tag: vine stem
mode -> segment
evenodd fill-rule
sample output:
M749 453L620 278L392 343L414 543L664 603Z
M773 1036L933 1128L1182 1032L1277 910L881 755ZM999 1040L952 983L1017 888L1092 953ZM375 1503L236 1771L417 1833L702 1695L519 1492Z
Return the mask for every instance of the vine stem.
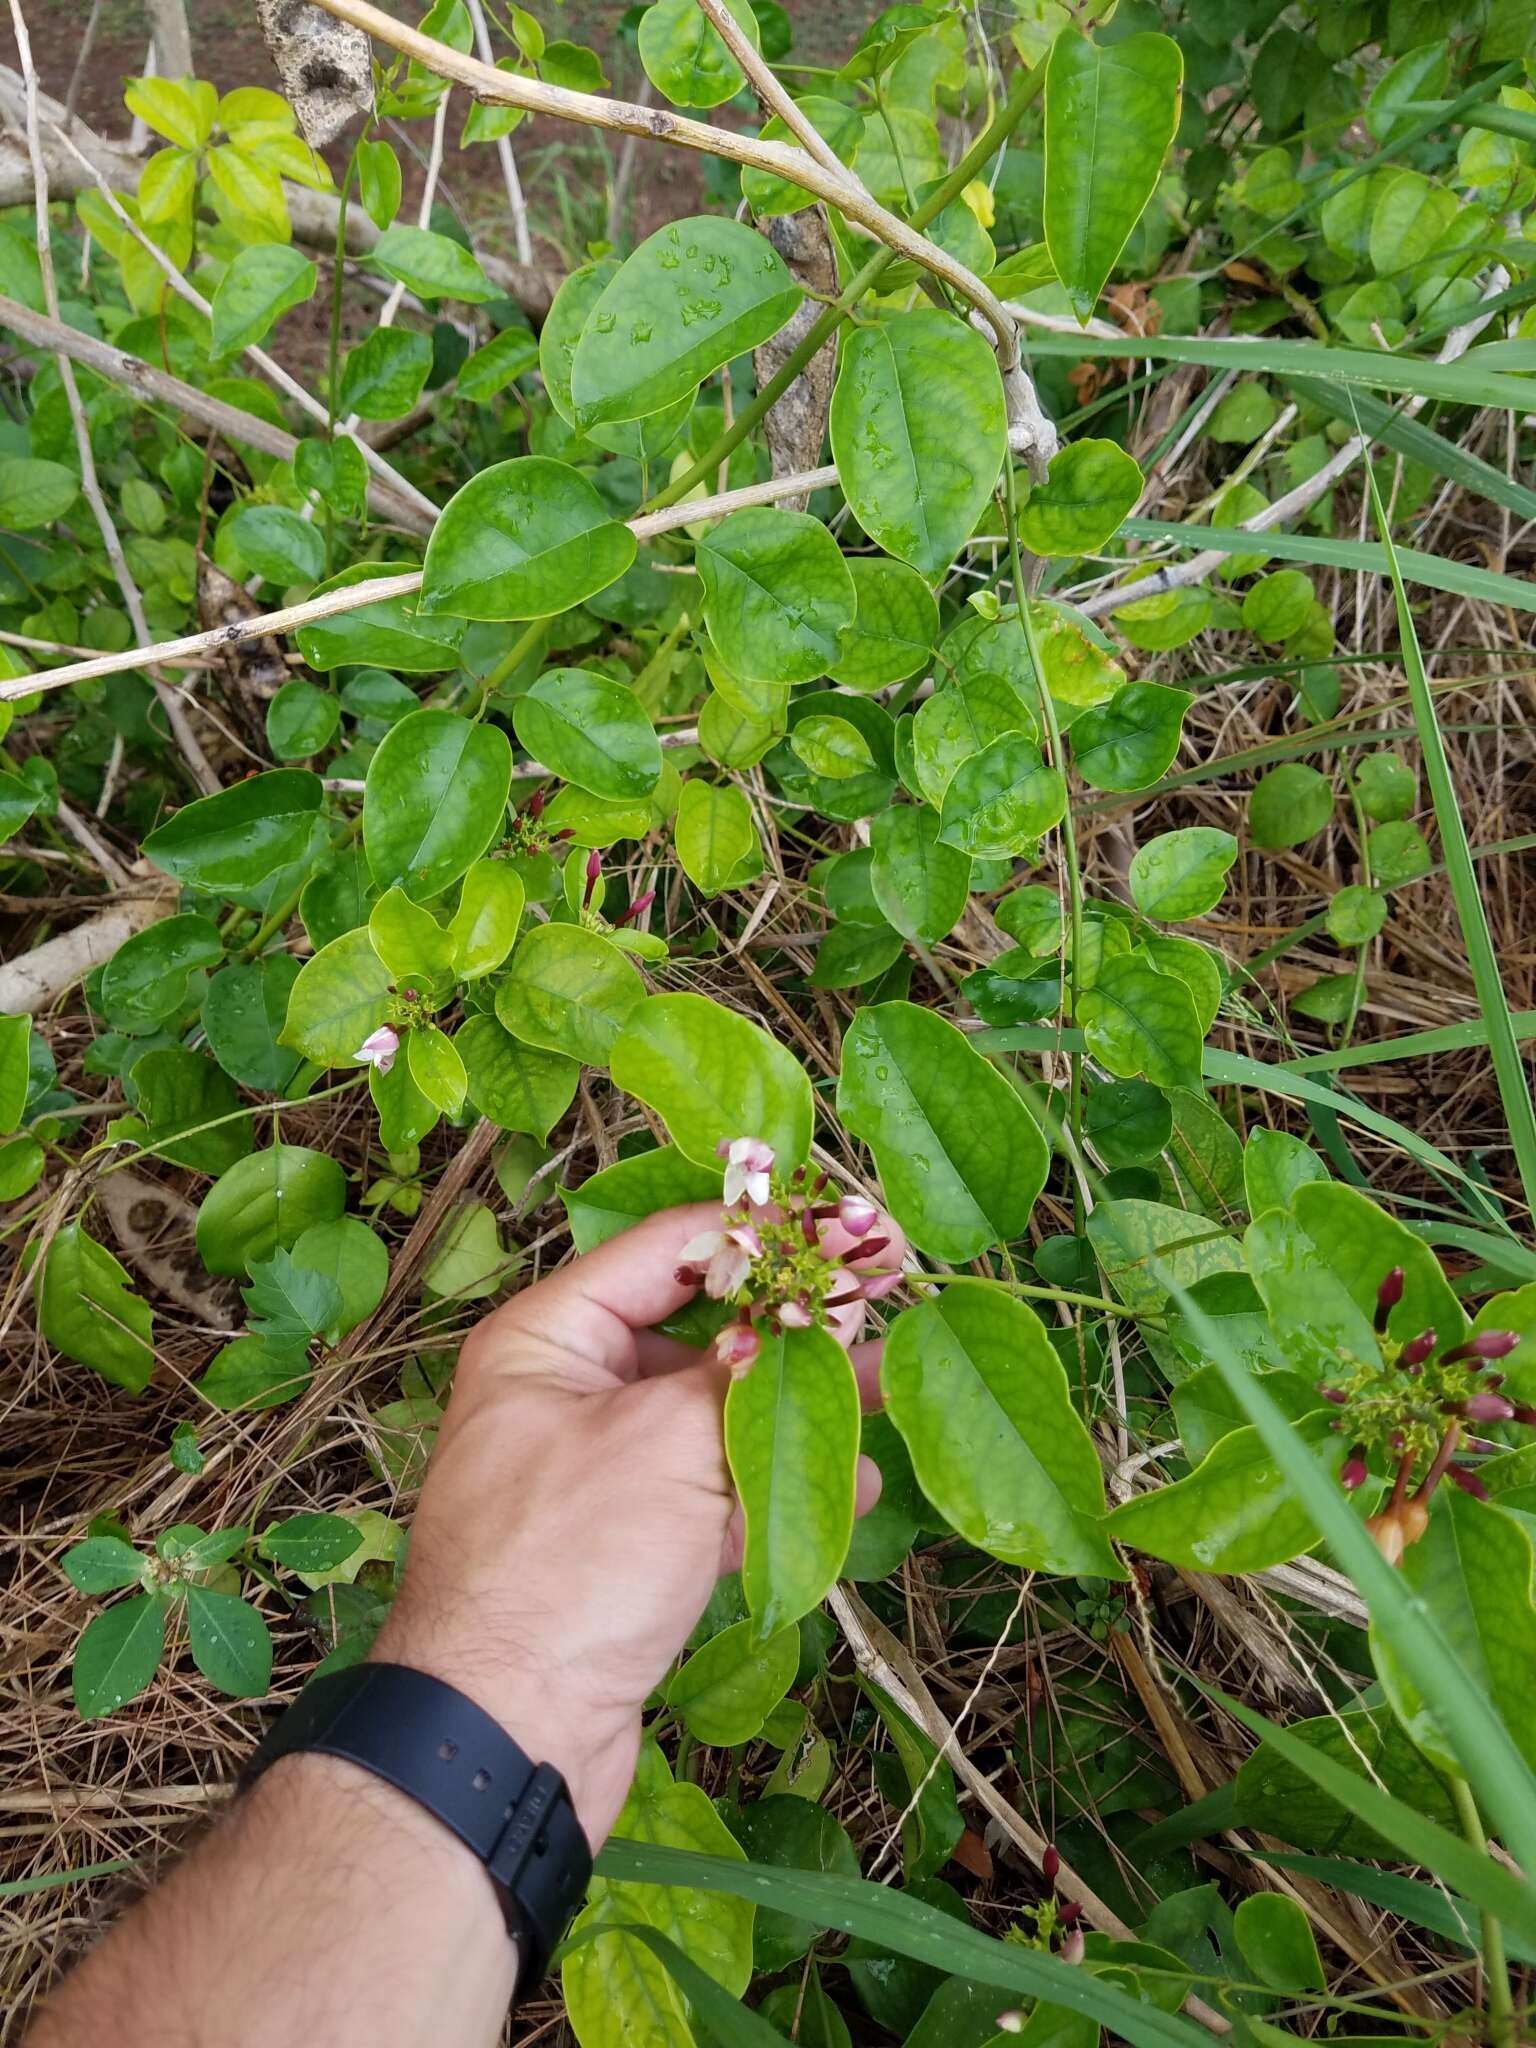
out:
M837 330L868 291L874 288L895 257L892 249L877 249L835 300L820 315L767 384L695 463L649 502L653 512L673 505L713 472L751 432ZM912 227L921 229L934 219L969 183L1003 145L1044 85L1043 63L1020 76L1003 108L977 141L929 197L912 213Z
M1487 2037L1493 2048L1516 2048L1518 2037L1512 1992L1501 1924L1494 1914L1484 1911L1479 1915L1487 2018ZM1471 1785L1458 1773L1445 1773L1445 1779L1464 1839L1478 1852L1487 1854L1487 1839Z

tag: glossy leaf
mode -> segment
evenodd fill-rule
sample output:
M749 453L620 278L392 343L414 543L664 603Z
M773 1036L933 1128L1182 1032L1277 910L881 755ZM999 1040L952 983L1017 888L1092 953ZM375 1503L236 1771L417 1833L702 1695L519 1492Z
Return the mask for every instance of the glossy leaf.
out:
M751 228L718 216L698 216L669 224L648 237L624 263L591 312L571 362L571 394L577 424L584 429L602 422L639 419L691 394L712 370L772 337L801 305L801 290L773 245Z
M1038 1317L1025 1305L982 1283L956 1282L897 1317L887 1337L880 1375L887 1412L907 1444L921 1491L965 1540L1009 1563L1036 1570L1117 1578L1125 1575L1099 1526L1105 1508L1098 1454L1071 1404L1065 1371Z
M344 1215L308 1226L295 1241L291 1255L295 1267L328 1278L338 1290L339 1306L326 1332L327 1342L335 1342L365 1320L383 1299L389 1276L389 1254L383 1240L361 1219Z
M515 942L525 903L525 885L521 876L505 861L479 860L467 871L461 888L459 904L448 926L454 970L459 977L469 980L481 979L501 965Z
M797 96L798 110L844 164L852 161L864 133L864 122L856 110L843 102L814 94ZM754 215L760 218L797 211L816 203L814 194L775 173L745 166L741 174L742 191ZM780 116L773 116L762 129L763 141L796 142L795 137Z
M1198 918L1214 907L1225 891L1225 878L1237 855L1237 842L1231 833L1209 827L1192 827L1161 834L1138 849L1129 866L1129 884L1136 906L1145 916L1159 921L1172 922Z
M1119 689L1108 703L1088 708L1071 726L1072 755L1083 780L1096 789L1132 792L1150 787L1169 769L1178 753L1183 717L1192 699L1188 692L1153 683L1130 683Z
M481 620L520 620L560 613L609 586L632 565L637 550L633 533L611 515L592 483L567 465L534 455L492 465L480 471L453 496L432 530L423 567L421 610Z
M1198 1087L1203 1036L1192 996L1183 981L1162 973L1134 953L1104 960L1091 987L1079 994L1077 1010L1090 1050L1112 1074L1128 1079L1140 1076L1163 1087Z
M707 896L735 886L759 872L762 864L761 843L751 807L744 793L734 784L714 785L692 776L683 785L674 827L677 856L685 874Z
M1004 735L959 765L944 790L940 839L978 858L1005 858L1028 853L1038 839L1064 816L1067 801L1066 786L1059 772L1045 763L1038 747L1021 733Z
M287 1014L278 1043L322 1067L356 1063L363 1043L384 1023L392 1002L388 990L394 977L375 950L366 925L333 939L303 964L289 996Z
M98 1595L139 1584L144 1579L146 1562L131 1545L118 1537L108 1535L88 1539L72 1547L61 1560L63 1570L76 1590L89 1595Z
M576 667L545 671L516 702L513 712L513 727L523 748L560 778L600 796L618 800L649 795L655 788L662 769L661 750L651 721L633 689L597 672Z
M131 1081L138 1094L138 1109L146 1127L141 1143L173 1164L215 1177L252 1149L251 1119L240 1108L237 1087L214 1059L180 1045L155 1047L134 1062Z
M756 1637L751 1621L740 1622L711 1638L692 1654L667 1684L665 1697L696 1741L724 1747L749 1741L759 1734L768 1715L793 1685L799 1661L799 1633L789 1626L766 1638Z
M844 493L862 528L884 549L930 578L944 573L971 532L996 483L1006 448L1006 411L996 359L984 336L947 312L924 307L845 333L830 415L831 446Z
M372 421L389 421L406 415L421 395L432 366L432 344L429 336L410 329L376 327L348 352L341 367L338 401L340 414Z
M426 228L397 223L384 230L369 252L368 261L426 301L448 298L471 304L484 302L502 296L500 290L488 280L472 252L454 239Z
M584 1064L606 1067L615 1042L637 1005L645 998L644 982L624 954L606 938L583 928L550 923L531 930L515 949L509 974L496 992L496 1016L513 1037L528 1045L569 1056Z
M150 1304L133 1291L127 1271L107 1249L93 1239L79 1221L68 1222L54 1234L33 1271L39 1327L44 1340L68 1357L92 1368L135 1395L144 1392L154 1367L153 1316Z
M437 673L454 667L465 624L460 616L430 616L412 596L381 599L297 628L296 637L300 651L311 668L323 673L348 664L373 665L393 673ZM392 572L373 563L354 563L326 581L312 595L316 597L363 582L382 580Z
M715 1161L718 1142L748 1136L762 1139L775 1150L777 1170L784 1174L808 1157L813 1127L813 1100L809 1081L797 1057L754 1022L699 995L670 994L651 997L632 1012L612 1051L613 1081L660 1114L680 1151L702 1166Z
M769 1638L818 1605L834 1582L846 1553L854 1519L854 1490L860 1431L859 1391L846 1353L830 1334L815 1328L763 1334L760 1354L748 1373L732 1382L726 1398L725 1433L727 1456L745 1516L742 1586L758 1635Z
M1334 814L1335 802L1332 785L1320 772L1304 763L1290 761L1267 773L1254 787L1248 802L1248 831L1251 844L1268 849L1281 849L1303 844L1328 824Z
M786 684L809 681L823 674L836 659L841 634L856 618L854 582L834 539L823 524L808 514L763 506L732 514L700 540L696 553L710 638L727 670L744 679Z
M214 349L217 354L231 354L261 342L283 312L312 298L318 279L317 267L300 251L287 244L263 243L241 249L227 268L211 299L211 321Z
M912 721L913 767L920 790L932 805L940 805L957 770L999 739L1015 733L1032 742L1036 737L1036 721L1018 690L1004 676L981 673L937 691L919 707Z
M952 1024L936 1014L902 1001L858 1010L844 1038L837 1110L848 1130L868 1145L876 1160L886 1204L918 1250L956 1264L1023 1233L1049 1164L1045 1139L1017 1094Z
M28 1015L0 1015L0 1136L14 1131L22 1121L29 1091L29 1047L32 1025Z
M1055 37L1046 73L1044 231L1052 262L1080 320L1086 320L1153 193L1179 118L1183 63L1179 46L1165 36L1140 31L1102 45L1070 31Z
M1112 1511L1105 1525L1110 1537L1185 1568L1229 1574L1257 1571L1288 1560L1312 1548L1319 1541L1317 1528L1254 1426L1249 1425L1223 1436L1196 1470L1183 1479L1145 1492ZM1345 1440L1331 1430L1331 1412L1323 1412L1296 1426L1296 1434L1313 1446L1320 1465L1335 1475L1350 1448Z
M964 913L969 897L972 863L968 855L941 841L939 815L929 806L898 805L877 815L871 830L871 882L875 899L888 921L903 937L930 946L947 936Z
M109 1714L146 1689L153 1679L164 1650L167 1603L161 1594L144 1593L122 1602L93 1617L80 1637L72 1668L72 1686L76 1709L87 1721Z
M713 27L692 0L658 0L640 16L638 51L646 74L658 91L675 105L702 109L717 106L732 98L745 82L744 74ZM730 13L755 50L761 46L758 25L750 0L726 0Z
M323 796L321 778L304 769L275 769L256 775L182 807L144 840L144 854L158 867L185 885L211 890L252 888L278 869L300 859L309 845Z
M427 709L410 715L391 728L370 762L363 804L364 843L374 879L386 887L397 884L417 902L433 897L464 873L502 832L513 759L507 737L498 727L443 710Z
M519 1042L494 1015L481 1014L468 1018L452 1040L466 1072L468 1098L479 1113L504 1130L529 1133L543 1141L573 1101L580 1075L580 1062L562 1053Z
M278 1248L290 1249L311 1225L330 1221L344 1212L347 1182L341 1165L327 1154L300 1146L276 1143L237 1162L212 1186L199 1208L196 1227L197 1251L209 1273L237 1275L247 1273L252 1265L269 1259Z
M659 1210L689 1202L720 1199L723 1169L718 1159L697 1163L670 1144L623 1159L587 1178L578 1189L560 1189L577 1251L584 1253Z
M1305 1913L1294 1899L1266 1890L1241 1899L1234 1913L1234 1930L1241 1952L1255 1978L1272 1989L1291 1994L1326 1991L1326 1982L1313 1933Z
M904 563L879 556L854 556L846 562L854 584L856 607L854 622L841 631L837 658L828 664L827 674L848 688L875 691L916 673L929 659L938 636L938 606L928 582Z
M1019 537L1022 545L1039 556L1075 556L1099 550L1114 534L1141 496L1144 480L1136 461L1113 441L1087 438L1066 443L1052 458L1046 480L1031 489L1020 514Z

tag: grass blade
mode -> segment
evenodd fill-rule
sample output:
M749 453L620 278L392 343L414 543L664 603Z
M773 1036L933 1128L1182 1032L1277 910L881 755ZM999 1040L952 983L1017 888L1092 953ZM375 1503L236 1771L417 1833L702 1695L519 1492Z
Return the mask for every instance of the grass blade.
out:
M1380 443L1482 497L1516 512L1521 518L1536 518L1536 492L1417 420L1360 391L1347 399L1325 380L1297 376L1286 380L1294 394L1341 421L1355 418Z
M1489 1049L1527 1208L1536 1211L1536 1118L1465 830L1396 551L1372 466L1366 471L1375 521L1390 565L1405 672L1446 867L1479 1004L1488 1032Z
M1257 1853L1263 1862L1308 1876L1337 1891L1380 1907L1474 1952L1479 1942L1476 1908L1435 1886L1347 1859L1319 1855L1265 1850ZM1536 1965L1536 1946L1512 1936L1507 1943L1512 1960Z

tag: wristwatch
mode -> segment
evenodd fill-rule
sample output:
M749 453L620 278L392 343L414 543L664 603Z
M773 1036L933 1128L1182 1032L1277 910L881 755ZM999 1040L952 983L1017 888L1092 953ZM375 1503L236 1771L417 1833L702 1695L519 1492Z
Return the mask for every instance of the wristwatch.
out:
M519 1955L518 1996L524 1995L545 1976L552 1955L582 1900L592 1871L592 1854L561 1775L550 1765L534 1763L492 1717L456 1689L410 1666L366 1662L313 1679L263 1739L241 1777L242 1792L279 1758L305 1750L347 1759L390 1784L430 1812L481 1860L498 1892Z

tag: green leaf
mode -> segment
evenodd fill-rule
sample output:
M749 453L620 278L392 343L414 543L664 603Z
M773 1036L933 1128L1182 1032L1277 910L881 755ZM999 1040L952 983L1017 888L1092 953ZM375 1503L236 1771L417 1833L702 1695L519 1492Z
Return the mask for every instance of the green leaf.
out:
M459 903L448 928L453 947L453 968L459 977L470 980L482 978L500 966L514 945L525 904L525 885L521 876L505 862L482 858L469 868L461 886Z
M76 1221L68 1222L53 1236L33 1273L41 1334L47 1343L136 1395L144 1392L154 1367L153 1317L150 1305L133 1292L125 1268Z
M943 574L971 533L997 481L1006 450L1006 411L996 359L984 336L951 313L923 307L845 333L829 420L832 451L842 487L859 525L886 551L931 578Z
M1092 1089L1087 1098L1086 1125L1090 1139L1110 1170L1140 1164L1155 1158L1169 1143L1173 1128L1172 1110L1165 1092L1141 1080L1129 1079L1099 1084Z
M273 1347L286 1345L304 1347L340 1317L342 1306L341 1288L325 1273L299 1266L289 1252L279 1247L269 1260L251 1263L251 1282L241 1291L249 1316L251 1333Z
M768 1715L794 1684L799 1661L799 1630L789 1626L764 1639L755 1635L751 1621L742 1621L712 1637L689 1658L666 1685L666 1703L680 1714L689 1733L699 1742L726 1747L751 1740L759 1734Z
M432 898L463 874L502 833L512 769L512 749L502 729L445 710L423 709L392 726L369 763L363 806L363 840L373 877L383 886L397 884L416 902Z
M146 1593L120 1603L95 1616L82 1633L72 1666L72 1685L76 1708L86 1721L109 1714L145 1690L153 1680L164 1648L167 1603L162 1595Z
M1320 1533L1254 1426L1245 1426L1223 1436L1196 1470L1183 1479L1142 1494L1112 1511L1104 1525L1111 1538L1188 1569L1234 1574L1265 1569L1312 1549ZM1320 1468L1335 1478L1349 1447L1331 1428L1331 1410L1291 1426L1298 1441L1307 1443Z
M1077 556L1098 550L1112 537L1140 497L1145 481L1135 460L1113 441L1087 438L1064 445L1052 459L1046 481L1031 488L1018 522L1021 545L1040 556Z
M1330 937L1340 946L1358 946L1366 943L1379 933L1386 922L1388 907L1385 897L1373 888L1357 885L1337 891L1330 901L1326 912L1325 927Z
M1243 1165L1246 1207L1255 1219L1271 1208L1288 1208L1299 1186L1328 1179L1327 1168L1307 1144L1288 1134L1261 1128L1252 1131L1243 1149Z
M614 519L593 484L568 464L530 455L484 467L454 494L433 528L424 560L421 610L480 620L524 620L564 612L616 581L635 562L636 542L631 529Z
M1315 591L1311 579L1302 571L1289 568L1260 577L1245 594L1242 606L1243 625L1258 638L1273 643L1283 642L1304 625L1315 600Z
M1159 1311L1168 1300L1171 1282L1190 1288L1210 1275L1243 1271L1243 1253L1233 1235L1183 1211L1157 1202L1120 1199L1100 1201L1086 1225L1106 1276L1118 1297L1136 1310Z
M1070 32L1058 34L1051 48L1045 82L1045 151L1044 234L1052 262L1080 321L1085 323L1154 191L1179 119L1184 60L1178 45L1165 36L1141 31L1102 45Z
M231 262L212 297L211 318L214 353L227 355L261 342L282 313L312 298L319 277L315 264L289 244L265 243L241 249Z
M848 720L834 715L817 714L798 720L790 736L791 748L812 774L834 780L844 780L866 773L874 767L873 755L862 732Z
M854 584L856 607L854 622L842 630L836 660L828 664L827 675L846 687L871 692L912 675L928 661L938 635L938 605L929 584L906 564L878 556L855 556L846 561Z
M190 1583L186 1589L190 1647L196 1668L220 1691L234 1698L256 1698L265 1695L270 1686L273 1646L264 1619L251 1605L233 1594Z
M852 577L837 544L825 526L811 515L763 506L731 514L700 539L696 552L709 635L726 669L743 680L791 684L822 676L836 658L841 634L855 620L856 602Z
M0 1135L8 1134L18 1128L23 1116L29 1091L29 1051L31 1032L31 1018L24 1015L0 1015Z
M89 1595L98 1595L140 1584L144 1578L145 1562L130 1544L113 1535L88 1539L72 1547L63 1558L62 1567L71 1584L80 1592Z
M301 1055L279 1043L295 981L301 972L300 962L283 952L248 963L232 963L210 978L200 1017L210 1049L225 1072L244 1087L280 1095L290 1086L302 1062Z
M580 1061L563 1054L520 1042L493 1015L481 1014L469 1017L452 1040L466 1073L468 1098L478 1112L503 1130L530 1133L542 1142L572 1103L580 1076Z
M1139 849L1131 860L1128 877L1133 900L1144 916L1164 923L1196 919L1215 906L1224 892L1226 875L1237 856L1237 842L1233 834L1211 827L1191 827L1158 835Z
M1021 733L1008 733L958 765L943 792L940 839L978 858L1006 858L1029 853L1038 839L1064 816L1067 802L1066 783L1059 772L1045 763L1039 748Z
M307 769L285 769L266 771L182 807L143 840L144 856L184 885L215 891L253 888L280 868L299 860L308 849L324 793L320 778Z
M253 573L280 586L317 581L324 569L324 536L315 526L284 506L248 502L235 507L220 524L217 552L242 574Z
M662 768L661 750L652 724L632 687L582 667L546 670L513 705L513 726L521 746L556 775L598 796L618 800L649 795L655 790Z
M1529 1765L1536 1767L1536 1738L1528 1708L1536 1678L1536 1609L1532 1603L1533 1551L1526 1528L1498 1508L1443 1487L1436 1497L1426 1534L1405 1553L1400 1567L1407 1589L1434 1617L1462 1667L1500 1718ZM1373 1634L1371 1653L1394 1711L1421 1752L1439 1768L1460 1776L1462 1767L1435 1716L1389 1646Z
M1076 1009L1091 1053L1112 1073L1126 1079L1141 1076L1161 1087L1198 1087L1203 1036L1191 991L1182 980L1159 971L1135 953L1113 956L1102 963L1092 987L1080 992Z
M307 1391L312 1377L306 1358L289 1347L271 1348L255 1337L242 1336L225 1345L210 1362L196 1386L198 1394L221 1412L253 1412L280 1405Z
M389 143L379 139L361 140L356 146L360 199L365 211L379 230L387 229L398 214L402 189L402 174L398 157Z
M840 101L809 93L796 99L800 115L822 136L842 163L850 163L858 150L864 133L864 121L855 109ZM759 218L795 212L816 203L815 194L773 172L743 166L741 174L742 191L754 215ZM774 115L761 130L762 140L796 143L797 139L782 118Z
M690 395L711 371L776 334L802 303L801 289L772 245L754 230L728 219L708 215L688 218L658 229L627 259L595 305L582 332L571 363L571 393L576 422L583 430L601 422L640 419Z
M1277 1991L1289 1993L1322 1992L1327 1988L1313 1933L1304 1910L1292 1899L1267 1890L1240 1900L1234 1915L1234 1931L1244 1959L1258 1981Z
M329 692L300 678L281 686L268 703L265 723L269 747L275 759L286 761L309 758L327 747L336 735L342 710L337 699Z
M75 472L62 464L49 460L20 456L0 457L0 526L22 533L50 525L71 509L78 494L79 482Z
M876 1160L887 1205L914 1246L932 1256L956 1264L1023 1233L1048 1168L1048 1151L1040 1130L1009 1083L943 1017L903 1001L858 1010L845 1036L837 1102L839 1115L850 1132L868 1145Z
M956 771L994 742L1013 733L1033 742L1037 729L1033 715L1016 688L1001 675L982 673L938 690L918 708L912 723L912 766L920 791L932 805L940 806Z
M384 230L365 259L410 289L418 298L428 301L449 298L468 303L479 303L502 297L502 291L488 280L473 254L457 241L425 228L396 224Z
M278 1143L237 1162L212 1186L199 1208L196 1226L197 1250L210 1274L247 1274L253 1264L269 1259L279 1247L290 1249L312 1224L329 1221L344 1212L347 1180L340 1164L325 1153L299 1146Z
M444 1115L457 1118L463 1108L467 1091L467 1077L462 1060L450 1038L434 1023L415 1025L404 1037L403 1049L411 1082L430 1104Z
M215 1177L253 1149L250 1116L240 1112L236 1085L212 1058L177 1045L153 1048L134 1062L131 1071L132 1086L138 1091L138 1110L147 1127L140 1142L173 1164Z
M646 74L658 91L675 105L704 109L717 106L732 98L745 82L744 74L713 27L692 0L657 0L639 17L638 50ZM760 48L759 28L749 0L725 0L730 13L755 50Z
M692 776L683 784L674 826L674 845L685 875L707 896L739 885L745 869L754 874L761 869L761 843L751 807L744 793L734 784L714 785Z
M373 905L368 915L367 932L374 951L396 983L410 983L418 979L432 986L451 981L454 949L452 938L432 912L415 903L399 887L391 887Z
M367 926L361 926L329 942L303 964L291 992L279 1043L321 1067L357 1063L360 1048L389 1015L391 973L376 953Z
M746 1375L733 1380L726 1397L725 1440L730 1469L742 1503L745 1525L742 1588L759 1636L771 1637L819 1604L835 1581L851 1537L860 1428L859 1390L846 1352L826 1331L814 1328L763 1334L758 1357Z
M362 1531L344 1516L324 1513L307 1513L291 1516L271 1525L262 1536L259 1547L262 1555L282 1567L310 1573L328 1571L345 1562L362 1544Z
M1273 850L1301 845L1325 827L1334 815L1334 793L1331 783L1319 771L1303 763L1291 761L1267 773L1255 786L1248 801L1248 832L1251 845Z
M112 1028L138 1033L152 1030L175 1015L186 1001L190 978L196 970L217 965L223 958L223 943L213 922L190 912L159 921L126 939L103 968L99 985L100 1007Z
M805 1797L771 1794L739 1809L732 1826L744 1849L760 1864L810 1871L832 1870L856 1878L859 1874L858 1856L847 1834L832 1814ZM759 1975L780 1972L805 1956L819 1931L813 1922L760 1906L754 1925L754 1966ZM806 2041L804 2028L796 2038Z
M431 370L433 351L430 337L411 329L378 327L348 351L342 365L337 407L343 418L354 414L369 421L391 421L409 412L420 396Z
M124 100L128 110L168 140L187 150L200 150L210 137L218 103L217 91L209 82L193 79L175 80L147 75L125 80Z
M389 1252L382 1239L357 1217L343 1216L311 1225L294 1242L291 1257L295 1266L328 1278L339 1291L340 1307L325 1329L327 1341L333 1343L364 1321L382 1301L389 1277Z
M774 746L765 763L784 796L830 818L849 820L865 817L884 807L892 798L895 783L894 728L890 712L872 699L835 691L815 691L795 697L789 705L788 720L791 731L806 718L823 714L842 717L858 728L869 746L875 765L868 773L841 779L814 776L787 742Z
M652 996L632 1011L612 1051L613 1081L656 1111L664 1120L679 1151L703 1167L716 1161L719 1142L746 1136L762 1139L775 1150L777 1170L784 1174L808 1157L812 1135L813 1099L809 1081L795 1056L751 1020L700 995L677 994Z
M465 630L462 617L432 617L417 609L414 599L406 596L378 600L298 628L295 637L308 666L323 673L350 664L372 664L394 673L435 673L456 667L458 644ZM361 583L383 580L376 563L354 563L310 593L317 597Z
M487 404L513 381L536 366L539 359L539 341L527 327L513 325L504 329L471 354L460 368L457 381L457 394L475 404Z
M966 910L971 880L971 857L941 841L939 815L929 806L898 805L878 814L872 824L870 880L875 899L890 924L906 939L930 946L947 936Z
M550 923L531 930L514 950L511 971L496 993L496 1018L522 1043L567 1055L586 1065L604 1067L633 1010L645 997L645 984L623 953L607 939L585 928Z
M1065 1371L1039 1319L1027 1306L979 1282L960 1281L943 1287L935 1298L902 1312L890 1327L880 1371L886 1411L906 1442L921 1491L965 1540L1010 1564L1048 1572L1118 1578L1127 1576L1101 1530L1105 1499L1097 1452L1071 1404Z
M560 1189L576 1251L584 1253L660 1210L686 1203L720 1199L723 1171L717 1158L701 1164L690 1160L673 1145L665 1145L620 1161L594 1174L577 1189Z
M1178 755L1184 713L1192 700L1190 693L1158 684L1130 683L1118 690L1108 703L1088 708L1072 724L1070 734L1073 756L1082 779L1096 789L1127 792L1145 789L1159 780Z

